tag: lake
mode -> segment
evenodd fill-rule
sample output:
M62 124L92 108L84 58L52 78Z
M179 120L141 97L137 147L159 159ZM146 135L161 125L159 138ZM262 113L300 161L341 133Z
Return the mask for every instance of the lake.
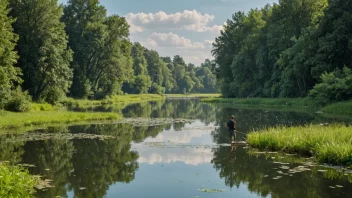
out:
M253 130L279 125L292 126L311 124L323 124L337 122L352 123L352 118L337 118L315 113L314 109L295 108L297 109L271 107L263 110L255 107L200 103L196 100L168 100L130 105L121 109L100 107L88 109L91 111L119 111L128 119L113 123L105 122L79 126L61 126L33 131L27 134L9 135L0 135L0 161L8 161L13 164L21 164L29 168L30 172L35 175L40 175L53 187L37 190L36 197L50 198L54 197L99 198L105 197L110 198L120 197L177 198L184 197L188 198L262 197L352 197L352 171L340 167L330 168L314 164L311 159L276 153L266 155L250 150L244 146L231 146L231 140L224 125L231 115L235 115L238 126L237 141L244 140L247 133ZM107 136L112 138L98 138Z

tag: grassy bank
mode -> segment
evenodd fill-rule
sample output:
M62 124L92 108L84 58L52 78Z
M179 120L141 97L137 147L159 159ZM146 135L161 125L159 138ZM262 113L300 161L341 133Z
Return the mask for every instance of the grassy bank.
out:
M44 125L49 124L66 123L70 123L82 121L106 120L113 120L122 118L122 116L116 113L112 113L80 112L73 112L61 110L56 111L34 112L19 113L7 112L0 112L0 129L20 128L23 127Z
M9 166L5 164L0 163L0 197L6 197L10 198L13 197L13 198L18 197L26 198L33 197L31 193L34 193L34 187L37 183L37 180L29 174L27 170L21 168L16 166Z
M323 112L326 113L333 114L348 115L352 115L352 100L349 101L336 103L327 106L322 109Z
M217 98L221 97L221 94L213 93L209 94L165 94L166 98Z
M88 121L105 120L116 120L123 117L118 113L108 112L75 112L68 110L76 108L91 106L118 105L120 105L150 101L164 100L166 98L164 96L153 94L146 94L144 95L128 95L114 96L110 98L102 100L82 100L68 99L62 102L55 106L48 104L44 104L32 103L30 112L17 113L5 111L0 111L0 130L8 129L29 128L27 127L37 126L58 124L65 123L72 123Z
M270 128L266 130L251 133L247 135L249 145L260 150L281 151L291 153L295 153L314 156L320 163L326 163L338 165L352 166L352 126L336 125L327 126L313 125L308 126L292 127L282 127Z
M227 103L243 105L252 105L271 106L317 106L317 104L313 101L309 99L305 98L242 98L205 98L200 100L203 102L212 103Z
M138 94L134 94L130 95L120 95L114 96L110 98L101 100L86 100L72 99L68 99L62 102L63 105L71 107L74 106L74 107L93 106L110 105L122 103L137 103L149 101L154 101L161 100L165 99L165 96L154 94L144 94L136 95Z

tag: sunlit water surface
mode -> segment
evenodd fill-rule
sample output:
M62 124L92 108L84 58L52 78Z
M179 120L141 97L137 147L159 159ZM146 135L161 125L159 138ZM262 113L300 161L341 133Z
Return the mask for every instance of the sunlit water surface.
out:
M349 118L340 119L328 118L309 110L298 110L283 109L259 110L247 107L235 107L228 105L216 105L206 104L191 100L174 100L132 105L119 110L112 108L94 108L90 110L107 111L121 111L125 117L166 118L176 118L189 119L193 121L153 126L136 126L132 123L128 124L99 124L80 126L70 126L54 127L43 131L47 133L82 133L114 136L115 139L102 140L94 139L76 139L72 140L62 139L19 141L19 137L0 136L0 160L5 160L15 164L28 164L36 166L28 168L32 174L41 175L50 180L55 187L39 191L35 196L40 197L110 198L121 197L179 198L234 197L352 197L352 174L331 169L324 172L325 168L318 166L309 166L309 160L286 155L273 154L270 156L249 152L247 148L242 146L231 146L230 139L224 124L231 115L235 115L238 125L237 141L243 140L246 134L252 130L279 125L301 125L312 123L352 122ZM293 173L288 170L302 166L309 170ZM202 192L207 189L211 192Z

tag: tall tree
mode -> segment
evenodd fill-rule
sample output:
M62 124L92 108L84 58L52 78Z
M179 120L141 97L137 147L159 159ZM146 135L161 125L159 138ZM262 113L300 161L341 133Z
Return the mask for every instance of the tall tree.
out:
M22 81L19 76L21 72L19 68L14 67L14 65L17 61L18 57L17 53L14 50L18 37L13 31L12 24L15 20L12 18L8 17L9 10L7 7L8 5L7 0L0 0L0 23L2 27L0 30L0 90L0 109L4 108L4 106L9 99L11 90L15 88L16 84Z
M67 36L64 30L64 23L59 22L62 15L62 9L58 4L57 0L29 0L25 1L19 0L9 0L11 9L10 15L15 18L14 29L20 38L17 47L20 56L18 66L22 68L24 81L23 86L24 90L28 90L35 100L42 100L53 103L60 99L68 90L71 85L72 71L69 67L70 62L72 58L72 52L67 46Z
M104 97L107 95L113 94L120 90L123 82L129 78L132 74L132 60L130 56L131 46L128 39L129 33L129 26L124 18L116 15L107 17L105 8L101 6L98 0L70 0L65 7L63 21L67 24L66 31L69 36L69 44L75 53L72 66L74 70L74 77L71 92L71 96L82 98L90 96L92 94L96 97Z

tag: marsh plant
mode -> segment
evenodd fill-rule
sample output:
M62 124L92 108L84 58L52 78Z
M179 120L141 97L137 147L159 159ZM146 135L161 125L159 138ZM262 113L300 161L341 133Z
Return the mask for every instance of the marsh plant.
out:
M250 146L257 148L261 150L282 151L292 153L296 153L313 156L321 163L327 163L337 165L341 165L352 166L352 127L344 125L332 125L328 126L316 125L307 125L309 126L286 127L275 127L264 130L253 132L248 135L248 142Z

